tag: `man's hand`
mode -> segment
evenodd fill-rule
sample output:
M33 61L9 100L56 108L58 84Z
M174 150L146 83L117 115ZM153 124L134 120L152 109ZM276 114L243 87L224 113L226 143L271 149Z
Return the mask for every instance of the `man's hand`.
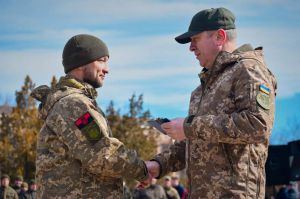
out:
M155 161L145 161L145 163L147 167L149 174L149 178L143 181L141 181L139 186L137 187L140 188L144 188L148 187L151 183L153 178L155 178L159 176L160 170L160 165Z
M164 123L161 125L162 129L166 131L168 136L169 136L174 139L180 141L186 139L184 132L183 124L184 122L184 118L176 118L176 119L169 121L171 122Z
M145 161L145 163L147 167L149 174L149 178L143 181L141 181L138 187L138 189L143 189L147 187L151 184L153 178L157 178L159 176L160 168L159 164L155 161Z
M147 167L149 173L152 177L157 178L159 176L160 172L160 166L158 162L154 161L145 161L145 163Z

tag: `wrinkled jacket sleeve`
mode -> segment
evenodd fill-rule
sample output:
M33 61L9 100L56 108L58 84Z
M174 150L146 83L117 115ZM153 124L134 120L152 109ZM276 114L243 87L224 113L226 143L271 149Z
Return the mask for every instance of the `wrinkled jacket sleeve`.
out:
M235 105L235 110L228 113L224 111L222 113L214 114L210 114L196 115L192 120L188 117L186 118L184 123L185 135L190 139L198 138L211 141L212 142L220 142L232 144L262 143L268 141L271 131L274 117L276 81L272 74L263 68L260 63L252 60L239 63L238 69L234 75L235 80L233 84L234 101ZM262 84L270 88L271 107L270 110L265 110L257 104L256 97L259 91L259 86Z
M82 166L91 173L98 176L121 178L133 178L139 180L143 180L147 178L148 173L144 161L138 158L136 151L127 149L122 142L115 138L109 136L104 131L101 139L95 143L89 142L83 133L74 123L78 118L87 112L91 113L99 125L102 121L103 116L97 111L97 108L87 99L79 95L71 95L57 102L47 117L46 124L59 138L65 145L68 151L68 156L69 156L81 162Z
M168 150L164 151L153 158L153 160L158 161L161 167L160 176L163 176L170 172L173 172L181 170L185 168L186 161L185 160L186 144L186 140L180 142L176 142L170 146Z

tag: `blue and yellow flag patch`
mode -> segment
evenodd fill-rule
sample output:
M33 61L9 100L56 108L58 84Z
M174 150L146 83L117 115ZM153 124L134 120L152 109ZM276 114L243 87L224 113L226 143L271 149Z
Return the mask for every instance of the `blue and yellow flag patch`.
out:
M261 91L267 94L270 94L270 89L264 85L262 83L259 88L260 90Z
M256 97L256 100L259 106L266 110L269 110L271 107L272 101L271 103L270 93L270 89L264 85L262 83L259 87L259 91Z

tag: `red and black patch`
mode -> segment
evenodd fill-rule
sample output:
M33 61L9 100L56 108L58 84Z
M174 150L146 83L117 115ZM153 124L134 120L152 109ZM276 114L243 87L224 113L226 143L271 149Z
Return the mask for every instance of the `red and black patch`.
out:
M80 129L84 128L86 126L94 120L94 119L89 112L86 112L85 114L80 117L75 121L75 125Z
M90 142L94 143L100 140L102 137L103 136L100 129L92 115L88 112L87 112L81 116L74 122L76 126L80 129L82 133L86 136L87 140L92 141Z

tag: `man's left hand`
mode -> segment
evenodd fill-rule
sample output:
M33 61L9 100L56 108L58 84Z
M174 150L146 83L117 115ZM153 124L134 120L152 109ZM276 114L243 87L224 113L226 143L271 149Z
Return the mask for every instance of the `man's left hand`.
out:
M184 118L177 118L170 121L171 122L164 123L161 125L162 129L166 131L167 135L176 140L179 141L186 139L184 132L183 123L184 125Z

